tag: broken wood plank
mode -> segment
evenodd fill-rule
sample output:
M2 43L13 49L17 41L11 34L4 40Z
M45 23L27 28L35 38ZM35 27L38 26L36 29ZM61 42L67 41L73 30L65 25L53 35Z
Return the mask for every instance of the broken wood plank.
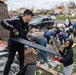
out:
M45 66L42 64L36 64L37 68L39 68L43 70L52 74L53 75L57 75L60 74L56 71L55 71L51 68L49 68Z
M72 46L72 47L76 46L76 44L75 42Z
M59 52L59 50L60 50L58 46L57 40L52 36L51 35L51 40L52 40L57 52ZM62 57L60 53L59 53L60 57Z
M24 49L24 54L26 54L33 51L32 50L30 47L29 49L25 50Z

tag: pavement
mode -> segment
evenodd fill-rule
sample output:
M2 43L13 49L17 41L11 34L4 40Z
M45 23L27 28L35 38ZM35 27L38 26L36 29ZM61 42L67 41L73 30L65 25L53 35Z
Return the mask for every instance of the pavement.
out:
M56 20L55 22L62 24L65 24L65 20ZM71 19L72 24L76 23L76 19L72 20Z

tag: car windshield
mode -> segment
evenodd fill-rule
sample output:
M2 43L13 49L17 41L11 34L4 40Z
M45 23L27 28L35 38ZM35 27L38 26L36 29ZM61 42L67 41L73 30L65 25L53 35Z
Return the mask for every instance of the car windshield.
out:
M34 22L41 21L43 19L41 18L37 18L33 20Z

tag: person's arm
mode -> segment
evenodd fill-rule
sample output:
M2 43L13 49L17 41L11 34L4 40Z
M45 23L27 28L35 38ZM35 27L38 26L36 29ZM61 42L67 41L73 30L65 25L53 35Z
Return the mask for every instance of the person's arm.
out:
M26 40L28 41L32 41L27 37L26 35Z
M60 59L60 62L62 63L66 63L70 60L68 59L71 59L73 55L73 51L69 50L65 58Z
M44 32L43 36L46 37L46 32Z
M16 24L16 20L20 20L18 18L15 18L11 19L5 19L2 21L1 22L1 26L9 30L13 30L12 31L15 29L14 26Z
M52 32L52 36L54 37L54 32Z
M61 51L59 51L60 54L63 58L63 54L65 54Z

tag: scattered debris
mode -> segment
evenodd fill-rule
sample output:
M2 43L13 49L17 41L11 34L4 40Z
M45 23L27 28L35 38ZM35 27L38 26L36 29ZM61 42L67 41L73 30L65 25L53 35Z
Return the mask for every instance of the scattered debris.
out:
M2 40L0 40L0 51L5 50L7 46L6 41Z

